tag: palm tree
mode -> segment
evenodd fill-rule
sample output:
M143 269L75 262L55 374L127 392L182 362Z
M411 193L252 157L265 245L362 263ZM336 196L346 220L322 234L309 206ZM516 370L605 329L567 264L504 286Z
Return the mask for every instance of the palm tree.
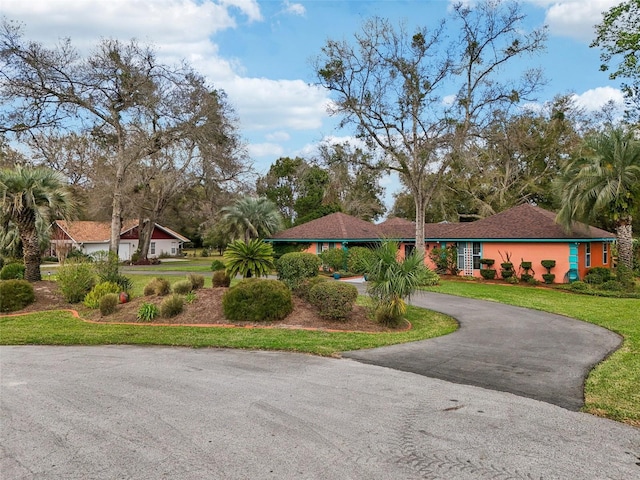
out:
M557 184L562 201L562 206L555 219L569 230L574 221L590 222L602 213L615 224L620 263L632 269L633 255L632 214L640 198L640 142L635 139L633 131L620 128L612 128L587 138L585 145L586 154L571 160L567 163Z
M73 212L75 206L68 188L62 176L58 173L43 167L32 168L19 165L13 169L6 169L0 170L0 219L3 229L7 230L11 221L16 227L22 243L25 267L25 279L29 281L36 281L41 280L40 266L41 254L37 225L39 218L48 225L54 217L59 215L66 217Z
M231 235L235 238L243 238L246 243L252 238L266 237L272 235L282 228L283 220L281 215L275 203L265 197L256 198L247 196L238 200L231 206L225 207L221 210L223 214L222 219Z
M425 277L424 257L416 250L404 258L402 261L398 260L399 254L399 244L385 239L378 247L373 250L373 255L365 261L367 278L367 292L374 301L374 307L377 320L389 326L395 326L399 325L406 311L405 299L409 298L417 289Z

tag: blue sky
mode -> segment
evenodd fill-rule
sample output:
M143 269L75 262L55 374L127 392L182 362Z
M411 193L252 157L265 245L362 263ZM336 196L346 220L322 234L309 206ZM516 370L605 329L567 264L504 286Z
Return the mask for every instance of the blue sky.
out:
M349 1L315 0L310 1L278 0L0 0L0 14L10 19L22 21L28 38L50 44L62 37L69 37L76 46L85 52L101 38L112 37L126 40L133 38L156 45L160 59L169 63L185 59L208 78L215 87L224 89L240 120L240 131L256 170L264 174L273 162L281 156L313 156L317 143L326 137L348 138L351 132L335 130L336 120L326 115L328 93L312 85L314 77L310 59L319 53L327 39L350 39L360 28L363 21L374 15L418 25L432 25L447 14L452 2L448 0L353 0ZM549 83L538 95L538 102L548 101L556 94L574 93L578 103L588 111L595 111L608 100L622 101L619 84L608 80L607 75L599 71L599 51L589 48L593 35L593 25L600 21L602 13L620 0L520 0L527 17L527 29L547 24L550 28L546 52L523 63L521 67L541 66ZM386 179L389 194L397 188L392 180Z

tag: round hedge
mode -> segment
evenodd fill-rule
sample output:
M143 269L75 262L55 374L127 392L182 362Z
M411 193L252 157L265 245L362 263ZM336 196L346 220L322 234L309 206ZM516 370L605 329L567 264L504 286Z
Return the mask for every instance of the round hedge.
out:
M214 288L218 287L222 287L226 288L230 286L231 279L224 270L218 270L213 273L212 278L212 287Z
M323 282L328 282L329 278L322 276L318 276L314 277L308 278L302 280L299 284L293 291L296 296L310 303L309 291L316 285Z
M358 289L353 285L341 282L320 282L310 289L309 296L310 303L316 307L320 316L328 318L339 319L344 319L351 313L358 295Z
M249 321L256 322L280 320L286 317L293 309L291 290L283 282L276 280L251 278L243 280L224 293L222 300L223 310L225 317L232 321Z
M34 290L32 284L24 280L12 279L14 280L4 280L0 281L0 312L10 312L19 310L34 302L35 298Z
M3 267L0 271L0 280L20 279L24 279L25 269L25 265L22 263L9 263Z
M278 274L278 279L285 283L290 289L295 289L304 279L317 276L321 265L321 261L319 257L311 253L303 252L293 252L282 255L276 262L276 267Z

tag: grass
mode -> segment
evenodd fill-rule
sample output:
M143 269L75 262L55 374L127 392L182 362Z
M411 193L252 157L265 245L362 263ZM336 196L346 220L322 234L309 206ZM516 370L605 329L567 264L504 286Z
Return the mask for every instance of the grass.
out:
M413 325L412 330L388 333L365 333L310 331L285 329L197 327L97 324L87 323L74 317L68 312L40 312L26 315L0 317L0 344L9 345L104 345L108 344L157 345L196 347L217 347L301 352L333 357L343 351L370 348L425 339L447 334L457 330L457 323L448 316L410 306L407 317Z
M491 285L474 282L443 281L441 286L425 289L430 291L492 301L560 314L598 325L620 334L624 339L622 347L593 369L585 383L585 404L584 411L597 415L640 426L640 313L640 299L607 298L581 295L553 289L540 289L523 286L513 286Z

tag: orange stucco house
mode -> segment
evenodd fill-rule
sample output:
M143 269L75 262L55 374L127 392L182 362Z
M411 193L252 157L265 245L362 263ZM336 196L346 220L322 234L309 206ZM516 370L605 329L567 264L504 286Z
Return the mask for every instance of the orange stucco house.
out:
M522 204L487 218L467 223L442 223L425 225L425 240L427 252L433 248L453 245L457 247L460 275L480 277L481 259L494 259L497 266L509 255L517 270L522 261L531 262L535 279L543 281L542 276L547 270L541 266L541 260L556 260L556 266L551 270L556 276L556 282L567 282L583 277L588 269L596 266L611 267L611 244L616 238L611 232L577 223L569 233L555 222L555 213L527 204ZM407 252L414 248L415 223L404 219L393 218L377 225L340 213L335 213L280 232L267 240L276 243L294 243L303 245L307 252L318 253L331 248L347 249L354 246L373 246L383 238L397 240L401 245L401 252ZM433 269L433 265L427 255L425 263Z

